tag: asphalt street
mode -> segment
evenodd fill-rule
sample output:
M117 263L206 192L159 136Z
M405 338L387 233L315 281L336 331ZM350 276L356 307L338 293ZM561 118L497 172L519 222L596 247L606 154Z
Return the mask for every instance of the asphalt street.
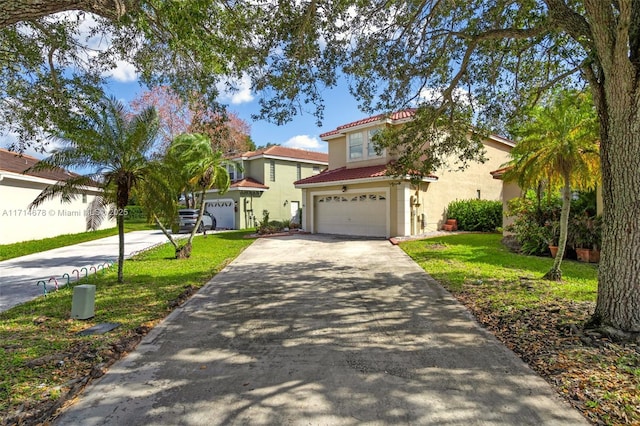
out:
M71 282L78 276L82 277L86 274L94 273L100 268L117 260L118 250L118 235L92 241L45 251L0 262L0 312L27 301L43 295L43 284L38 282L43 280L49 291L54 291L56 279L59 286L64 286L68 279L61 277L66 273L72 277ZM125 234L125 256L128 257L137 252L155 245L169 242L166 237L159 229L150 231L136 231Z

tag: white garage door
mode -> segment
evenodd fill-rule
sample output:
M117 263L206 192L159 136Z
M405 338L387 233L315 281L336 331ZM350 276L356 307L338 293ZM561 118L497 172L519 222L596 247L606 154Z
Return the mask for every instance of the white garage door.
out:
M221 199L219 200L212 200L206 201L205 210L216 219L216 225L218 228L231 229L235 229L235 218L234 199Z
M337 194L316 196L314 201L315 209L316 232L323 233L364 236L385 237L386 233L387 198L385 194L372 192L359 194Z

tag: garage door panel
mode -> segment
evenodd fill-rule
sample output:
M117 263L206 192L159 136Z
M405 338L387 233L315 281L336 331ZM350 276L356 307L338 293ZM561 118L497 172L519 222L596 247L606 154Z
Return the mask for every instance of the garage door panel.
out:
M315 200L316 229L318 233L327 233L349 235L371 236L382 237L386 236L386 224L387 200L385 194L372 192L359 194L336 194L317 196Z
M216 224L218 228L233 229L235 228L235 203L233 199L222 199L218 200L207 200L205 210L214 217L216 218Z

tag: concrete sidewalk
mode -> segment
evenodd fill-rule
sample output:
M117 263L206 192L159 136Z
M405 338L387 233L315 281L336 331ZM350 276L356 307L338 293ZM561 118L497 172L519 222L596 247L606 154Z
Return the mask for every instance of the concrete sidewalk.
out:
M40 280L44 280L51 291L55 289L53 280L49 282L50 277L55 277L61 285L66 283L66 278L62 279L62 275L66 273L76 277L72 272L75 268L84 276L84 271L79 270L84 267L88 271L92 266L95 268L108 262L116 262L118 255L118 235L113 236L74 245L45 251L0 262L0 312L43 295L42 285L35 285ZM127 257L137 252L148 248L154 245L168 242L166 236L159 230L129 232L125 234L125 256Z
M59 425L166 425L289 424L296 425L417 424L491 424L512 425L587 424L580 414L559 398L548 384L474 321L465 309L397 247L386 241L352 240L314 236L259 239L185 304L143 339L136 351L112 366L107 374L86 389L84 394L55 421Z

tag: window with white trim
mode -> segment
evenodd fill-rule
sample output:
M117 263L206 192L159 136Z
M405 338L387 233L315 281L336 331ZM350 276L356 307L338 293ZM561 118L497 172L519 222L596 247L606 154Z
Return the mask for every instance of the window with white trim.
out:
M367 145L367 149L368 157L371 158L380 157L381 155L376 154L375 145L373 139L376 134L379 133L380 129L369 129L368 132Z
M270 181L275 182L275 160L271 159L273 160L270 160L269 168L270 172Z
M297 163L296 166L296 176L297 180L300 180L302 175L301 171L302 168L300 163Z
M384 157L384 150L378 155L375 149L375 144L373 140L374 136L381 130L377 128L375 129L371 129L364 131L352 133L348 134L347 138L348 144L348 152L347 150L348 161L356 161Z
M357 133L352 133L348 135L348 142L349 148L348 146L349 158L351 160L358 160L363 158L364 154L363 146L364 144L362 131Z

